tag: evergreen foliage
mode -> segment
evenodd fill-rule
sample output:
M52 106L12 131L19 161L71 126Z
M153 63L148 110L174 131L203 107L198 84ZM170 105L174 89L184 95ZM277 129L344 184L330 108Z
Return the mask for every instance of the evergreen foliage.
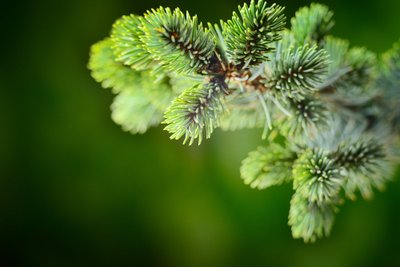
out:
M239 7L239 15L233 11L232 19L222 24L223 32L227 46L227 52L232 62L241 67L259 64L269 59L267 53L272 52L274 48L273 43L281 39L280 31L282 31L285 24L286 16L283 14L284 8L274 4L268 7L266 1L258 1L257 3L253 0L248 7L246 3L241 7Z
M220 117L224 110L224 105L222 100L222 96L224 92L224 88L219 85L217 81L211 81L210 83L203 85L198 85L186 90L171 103L170 107L166 110L164 123L168 125L164 129L171 133L171 139L179 139L184 136L184 144L189 140L189 145L193 143L195 139L198 139L198 144L202 143L203 135L207 138L209 138L214 129L219 126Z
M320 149L314 150L309 149L302 153L293 165L293 173L294 181L293 185L295 190L310 202L322 203L330 200L338 195L343 180L340 173L340 169L335 165L333 160L331 159L326 151Z
M96 81L101 83L103 88L110 88L116 93L128 90L140 81L139 73L134 71L130 68L123 65L117 62L116 61L112 48L112 42L109 38L99 42L92 46L90 60L88 66L92 72L92 76Z
M141 70L146 69L150 67L152 63L152 57L150 53L145 49L144 44L141 39L143 38L144 32L140 29L141 23L141 18L134 15L124 16L120 19L114 23L113 28L111 33L111 37L113 42L113 50L116 56L116 60L126 65L131 66L136 69Z
M322 79L327 71L328 63L328 55L325 50L319 49L315 46L309 47L307 44L296 49L288 49L280 54L279 60L275 60L271 68L272 70L270 74L267 78L266 86L272 90L280 93L290 98L301 98L315 90L322 81Z
M297 155L280 144L272 143L265 147L259 147L257 150L250 152L248 157L243 162L240 171L245 184L249 184L253 188L263 189L274 185L278 185L292 180L291 167Z
M305 242L315 242L317 238L329 235L331 231L334 221L336 211L337 213L337 208L334 202L324 202L326 203L311 202L306 198L297 192L294 193L290 202L289 219L289 225L291 225L292 234L294 238L303 238Z
M197 16L191 17L188 11L185 16L178 8L173 11L168 8L161 7L156 10L149 11L144 17L141 27L144 33L141 39L147 49L155 59L159 61L167 70L182 73L187 73L202 72L206 70L215 49L214 41L209 31L204 29L201 23L198 22Z
M385 110L381 115L385 117L379 119L384 119L389 118L392 126L397 133L400 133L400 106L398 100L400 97L400 39L391 49L382 56L381 71L380 69L379 77L377 82L379 90L385 90L384 101L380 107Z
M289 118L285 117L281 127L283 129L280 131L287 133L286 136L299 136L300 132L307 133L309 129L314 129L321 126L325 125L326 121L328 120L328 116L326 110L321 101L316 98L317 97L308 96L303 99L299 100L293 99L290 100L290 108L293 118Z
M283 7L260 0L239 6L239 13L233 12L232 18L218 25L202 24L198 18L180 10L160 7L149 11L142 16L132 15L122 17L113 24L110 37L92 46L88 65L94 79L116 95L111 107L113 120L132 133L144 133L151 127L163 124L172 139L182 139L186 144L201 143L218 127L224 130L238 130L246 128L263 128L263 137L269 138L243 161L240 172L245 184L260 189L291 182L294 192L290 202L289 219L293 237L309 242L330 234L338 208L347 199L354 200L358 196L367 199L371 198L376 190L382 190L391 179L400 154L400 41L381 57L363 47L350 47L350 42L328 35L334 24L332 11L322 4L312 4L299 10L291 21L291 28L285 28L286 19Z
M292 32L294 38L299 44L310 43L315 43L319 44L329 32L334 25L333 16L333 12L329 10L329 8L323 5L314 3L308 7L304 7L300 9L296 12L295 17L291 18Z

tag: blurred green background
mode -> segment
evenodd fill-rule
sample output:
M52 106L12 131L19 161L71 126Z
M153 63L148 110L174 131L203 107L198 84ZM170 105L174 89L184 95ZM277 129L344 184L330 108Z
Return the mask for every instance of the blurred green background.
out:
M3 1L2 6L2 60L0 76L1 97L0 102L1 125L0 136L0 239L1 249L0 266L183 266L192 267L219 266L400 266L400 188L399 179L390 184L386 192L377 194L373 201L348 202L342 207L330 238L321 240L314 245L306 245L301 241L292 239L287 219L291 189L289 185L262 191L252 190L243 184L239 177L240 161L261 142L260 131L243 131L232 133L217 132L200 147L187 147L168 139L168 134L160 128L152 129L144 135L133 136L123 131L111 121L109 106L112 100L110 90L103 90L91 77L86 67L90 45L105 37L115 19L124 14L141 13L150 8L161 5L181 8L198 14L203 21L217 22L221 18L226 20L242 1L224 0L176 1L81 0L63 1L37 1ZM377 52L382 52L400 37L400 0L363 1L321 0L335 11L336 26L333 33L350 40L353 45L365 45ZM297 9L310 1L276 0L280 4L287 6L286 14L291 17Z

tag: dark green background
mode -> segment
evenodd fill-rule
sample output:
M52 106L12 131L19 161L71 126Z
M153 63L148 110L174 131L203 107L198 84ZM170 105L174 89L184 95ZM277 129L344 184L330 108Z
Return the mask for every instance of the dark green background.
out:
M160 128L152 129L144 135L134 136L124 132L111 121L109 106L112 100L110 90L103 90L91 77L86 67L90 45L106 36L113 21L123 14L142 13L147 9L161 5L182 8L198 14L203 21L217 22L219 18L227 19L240 1L218 0L180 1L129 1L125 0L93 1L73 0L69 1L9 1L1 4L2 50L0 81L1 92L0 105L1 122L0 137L0 222L1 266L183 266L192 267L219 266L400 266L400 185L398 179L389 185L386 192L377 194L372 202L359 201L346 203L339 214L331 236L312 245L306 245L301 241L292 239L286 220L292 188L288 185L263 191L252 190L243 184L239 177L240 161L261 142L260 131L244 131L233 133L216 132L211 139L199 147L187 147L168 139L168 134ZM382 52L400 37L400 1L394 0L366 1L324 0L335 11L337 24L333 34L350 39L353 45L365 45L377 52ZM276 1L287 6L287 15L292 16L298 7L305 5L310 1Z

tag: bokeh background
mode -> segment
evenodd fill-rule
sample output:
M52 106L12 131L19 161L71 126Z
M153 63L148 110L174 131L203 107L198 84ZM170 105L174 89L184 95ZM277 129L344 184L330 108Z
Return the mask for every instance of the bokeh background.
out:
M331 237L310 245L292 239L287 223L291 186L287 185L263 191L252 190L243 184L239 177L239 165L247 153L261 143L259 131L245 131L226 133L217 130L212 139L199 146L187 147L168 139L168 134L160 128L152 129L144 135L133 136L123 131L111 121L109 106L112 100L110 90L104 90L91 78L87 66L89 46L108 35L112 22L123 14L142 13L147 9L161 5L181 8L198 14L203 21L217 22L221 18L226 20L242 1L232 0L171 1L110 0L106 1L82 0L57 1L42 0L38 1L2 1L1 33L0 112L0 176L0 266L66 266L174 266L196 267L215 266L400 266L400 180L395 180L384 193L378 193L373 201L367 202L361 200L346 203L338 215ZM350 40L353 45L367 46L375 52L383 52L400 37L400 0L375 1L321 0L335 11L336 27L332 33ZM280 4L287 6L286 14L291 17L297 9L311 1L275 0Z

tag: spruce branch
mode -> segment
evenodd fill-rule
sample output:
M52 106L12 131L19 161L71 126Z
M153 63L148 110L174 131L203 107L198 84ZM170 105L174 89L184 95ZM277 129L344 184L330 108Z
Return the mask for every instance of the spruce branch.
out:
M328 120L327 108L323 104L323 102L315 97L308 96L301 99L290 99L288 100L290 108L290 111L293 116L287 117L288 116L283 117L281 126L281 130L285 135L294 137L296 136L300 136L303 134L308 134L309 131L314 131L318 128L326 125Z
M134 134L139 133L145 133L150 127L159 125L163 118L163 113L155 106L151 104L151 103L143 93L139 91L124 91L117 95L114 100L111 106L112 114L112 118L114 122L122 126L123 130L128 131Z
M385 64L383 67L387 72L388 74L394 76L398 81L400 78L400 39L399 41L395 43L391 49L383 55L383 60Z
M375 64L376 66L376 58L375 54L362 47L354 47L347 52L346 59L346 63L350 70L344 75L340 81L339 86L341 85L346 88L346 85L362 87L369 83L372 79Z
M140 28L142 24L142 18L133 14L128 16L124 16L115 22L113 26L111 34L111 38L113 42L113 49L116 56L116 60L121 62L126 65L133 67L134 69L141 70L149 69L154 62L154 60L150 53L146 50L144 44L142 40L144 33Z
M268 7L266 1L260 0L256 4L255 0L252 0L248 6L246 3L241 7L239 5L239 14L233 12L232 19L222 24L223 34L226 40L228 57L237 65L241 67L256 65L268 60L268 54L274 50L273 43L281 39L280 33L285 25L286 16L283 14L284 8L275 4Z
M320 44L323 40L323 38L327 35L334 25L333 16L333 12L329 10L329 8L323 5L314 3L308 7L304 7L300 9L296 12L295 17L291 18L291 23L292 27L291 30L297 43L301 45L308 43L313 43Z
M347 74L350 70L349 66L347 66L346 61L346 56L349 49L349 42L345 40L331 36L326 36L323 48L327 51L331 62L328 67L327 79L323 83L321 86L321 89L326 88L331 89L334 85L343 75Z
M376 163L374 162L385 157L383 146L376 140L372 139L367 141L359 141L347 144L341 144L340 146L334 154L334 159L337 164L346 168L347 169L357 169L362 168L368 171L368 165L372 165Z
M209 65L215 49L215 42L212 35L198 21L197 16L191 16L187 11L186 15L177 8L172 12L171 9L160 7L145 14L141 29L145 32L141 39L145 45L146 49L167 69L174 72L189 74L206 72Z
M293 237L311 242L330 233L338 206L346 199L354 199L359 192L363 198L371 198L375 189L382 190L391 179L394 169L400 157L400 41L380 58L365 48L351 47L348 41L328 35L333 25L332 12L325 6L316 4L300 9L291 21L292 29L284 29L285 19L284 8L275 4L268 6L265 0L252 1L248 4L242 4L229 21L218 24L207 23L207 28L189 13L162 7L149 11L143 16L124 16L113 25L111 36L91 47L88 67L94 79L117 94L111 106L113 120L132 133L141 133L163 122L172 139L183 139L183 143L200 143L218 127L227 130L264 127L263 137L268 137L268 143L249 153L242 163L240 171L243 182L254 188L262 189L287 182L293 182L294 193L290 202L289 219Z
M87 67L91 70L91 75L97 82L101 83L103 88L111 88L115 94L116 93L129 89L140 81L140 74L134 71L130 68L116 61L115 56L111 47L112 47L113 42L108 38L95 44L91 47L90 54L90 59Z
M326 74L329 62L328 56L325 50L321 50L314 46L305 45L295 49L293 48L282 52L279 59L271 63L271 73L266 73L264 82L266 87L285 97L294 98L302 98L306 95L314 92L318 86L323 80L323 76Z
M363 89L365 92L365 87L374 80L375 72L375 67L377 64L376 55L365 48L361 47L357 47L349 48L349 42L330 36L328 36L325 41L324 48L328 53L332 62L329 67L328 72L328 77L324 83L320 86L322 90L330 91L341 90L344 92L355 89L354 87Z
M311 202L299 192L294 193L290 202L289 219L289 224L291 227L293 238L302 238L306 243L311 242L315 242L319 238L325 236L329 236L334 222L335 214L338 210L335 202L322 202L324 203Z
M113 92L117 94L111 106L112 114L112 118L114 122L122 126L123 129L132 133L144 133L150 127L159 125L162 119L162 115L174 95L168 81L164 81L154 82L155 77L149 72L137 72L117 61L111 47L113 43L109 38L92 45L90 60L88 66L92 71L92 75L96 81L101 82L104 88L112 88Z
M383 116L379 117L382 120L388 121L395 132L400 133L400 106L397 99L400 99L400 40L394 44L392 48L383 55L378 78L376 83L378 88L383 92L382 96L384 100L382 104Z
M163 123L168 125L164 128L171 134L171 139L175 139L177 140L184 136L184 143L188 142L190 146L197 138L199 146L204 138L209 138L214 129L219 126L220 118L224 111L224 105L222 97L226 92L225 84L214 77L208 84L195 86L184 91L180 96L175 99L165 113L165 119Z
M378 85L384 87L388 87L387 90L390 95L394 91L398 91L397 89L400 83L400 40L395 43L391 49L383 54L382 57L380 66L380 76L378 80Z
M351 142L342 143L331 156L336 164L345 168L347 179L345 180L344 189L347 196L351 199L355 199L355 192L359 190L364 199L368 199L372 197L374 188L381 190L383 189L385 184L388 180L386 168L390 168L386 163L385 155L386 155L384 147L377 140L371 139L369 140L359 140Z
M302 153L293 165L293 177L294 181L293 185L295 190L310 202L322 203L331 201L332 199L336 198L343 182L340 169L333 160L329 158L329 154L325 151L321 150L315 150L309 149Z
M297 154L279 144L271 142L268 146L256 148L257 150L250 152L247 158L243 160L240 170L241 176L245 184L249 184L253 188L264 189L268 187L281 184L285 182L291 181L292 177L290 169L293 164Z

